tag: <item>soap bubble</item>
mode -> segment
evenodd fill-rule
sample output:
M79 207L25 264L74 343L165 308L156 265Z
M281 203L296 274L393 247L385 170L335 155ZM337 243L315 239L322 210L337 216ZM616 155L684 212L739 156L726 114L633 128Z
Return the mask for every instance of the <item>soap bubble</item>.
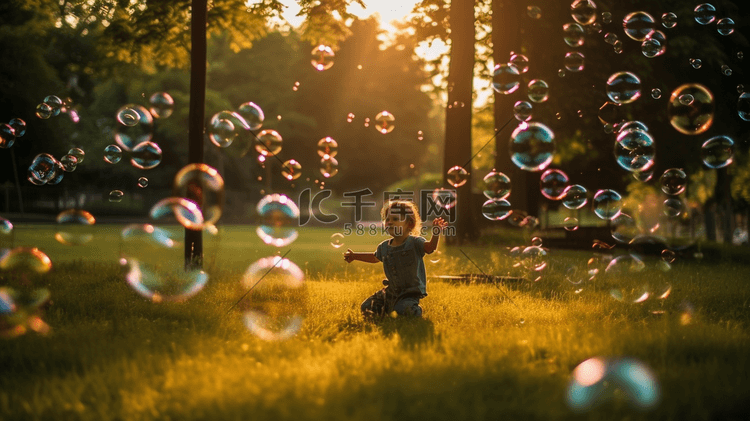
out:
M293 159L291 159L286 161L282 164L282 168L281 172L284 177L288 180L294 180L299 178L302 174L301 170L302 168L300 163Z
M283 140L279 133L274 130L267 129L260 131L255 147L256 151L261 155L266 157L278 154L282 149Z
M565 56L564 61L564 65L566 69L572 72L581 72L584 68L584 55L579 52L568 52Z
M124 106L117 110L116 117L117 121L123 125L128 126L134 126L140 123L140 117L139 113L135 110L127 106Z
M43 101L43 104L47 105L52 111L52 116L58 116L61 111L64 105L63 101L57 96L53 95L46 96Z
M612 14L609 12L602 12L601 16L602 18L602 23L605 24L610 24L612 21Z
M708 3L700 4L694 8L694 13L695 21L702 25L707 25L713 22L716 18L715 14L716 10L714 6Z
M546 250L540 246L531 245L531 246L525 247L521 253L521 265L527 270L533 272L539 272L543 270L547 267L547 256L548 254Z
M662 20L662 25L666 28L670 29L675 27L677 24L677 16L675 13L671 12L667 12L667 13L662 14L661 18Z
M563 226L566 231L576 231L579 227L579 222L577 218L573 217L566 217L563 222Z
M121 160L122 156L122 151L120 147L116 145L112 144L105 147L104 152L104 158L105 162L112 164L116 164Z
M535 122L521 124L512 132L510 140L510 148L511 159L514 164L523 170L530 171L540 171L546 168L552 161L555 148L553 131L543 124Z
M147 141L139 144L134 147L133 148L131 156L131 165L140 169L151 169L159 165L162 159L162 150L155 142Z
M167 118L171 116L174 110L174 100L168 93L164 92L157 92L152 94L149 100L150 107L149 110L154 118Z
M713 169L726 167L732 163L735 149L734 141L729 136L720 135L711 138L702 144L701 155L703 163L708 167Z
M687 184L687 176L683 170L678 168L672 168L664 171L664 172L660 178L661 190L668 195L677 195L684 192Z
M509 63L516 67L519 73L523 74L527 72L529 68L529 59L525 55L521 54L512 54L510 57L510 61Z
M208 131L210 141L215 145L219 147L227 147L231 145L237 135L236 129L233 123L227 119L211 119Z
M750 93L744 92L739 97L737 104L737 108L738 116L745 121L750 121Z
M344 235L340 233L335 233L331 235L331 244L333 247L338 249L344 245Z
M726 36L731 34L734 32L735 24L734 20L730 18L722 18L717 21L717 30L721 35Z
M457 202L457 198L456 191L451 189L446 189L442 187L434 190L431 196L432 200L435 204L436 207L444 209L450 209L454 207Z
M614 102L620 104L625 104L633 102L640 97L641 80L634 74L626 71L622 71L613 74L608 78L606 90L607 96Z
M508 197L511 191L511 181L509 177L501 172L497 172L494 169L486 175L483 180L485 186L483 193L487 199L504 199Z
M623 45L622 41L617 40L612 44L613 46L613 51L617 54L621 54L623 51Z
M527 7L527 14L530 18L535 19L540 19L541 17L541 9L537 6L530 5L528 6Z
M626 131L631 130L640 130L645 132L649 132L649 129L647 125L641 121L637 120L628 121L621 124L617 126L617 133L619 134Z
M338 173L338 161L334 157L325 158L321 159L320 164L320 171L322 175L326 178L330 178L334 176Z
M61 163L65 172L71 172L75 170L78 163L78 161L76 157L72 155L68 154L62 157L59 162Z
M52 263L48 256L37 248L25 247L16 247L0 255L0 270L5 271L16 272L20 277L11 277L13 280L22 284L25 283L23 276L40 275L48 273L52 267Z
M680 216L686 209L685 203L678 198L667 198L663 203L664 206L663 211L664 215L672 218Z
M446 180L449 184L456 188L463 186L468 180L469 173L461 166L454 166L448 170Z
M485 218L496 221L505 219L510 215L511 211L511 204L507 200L503 199L491 199L484 202L482 206L482 213Z
M208 279L208 275L200 269L185 265L184 250L184 244L178 240L183 233L179 231L174 232L148 224L133 224L124 228L121 233L121 263L126 271L125 280L137 293L155 303L167 301L178 302L184 301L198 293L205 285Z
M200 230L204 228L204 218L202 213L197 204L191 200L179 197L167 197L154 204L150 210L149 214L152 219L158 220L160 224L167 224L175 221L185 228L193 230Z
M661 90L658 88L653 88L651 92L651 95L653 99L660 99L662 94Z
M0 255L0 271L5 272L3 277L4 285L0 286L0 338L12 338L22 335L29 329L41 334L49 333L50 328L41 318L41 307L48 302L50 295L48 289L43 287L43 275L51 270L52 264L48 256L36 248L26 247L17 247L12 249L4 250Z
M254 335L263 340L270 341L285 340L295 335L300 329L307 310L307 292L303 273L297 265L290 261L279 256L271 256L261 259L252 264L246 271L240 283L241 291L243 297L237 307L243 314L243 321L245 325Z
M645 56L649 58L653 58L664 54L666 50L666 44L667 42L666 37L663 32L657 30L649 34L643 42L642 45L642 52Z
M605 274L610 283L616 286L610 289L610 296L621 302L630 303L641 303L648 299L651 295L647 284L642 279L643 277L636 274L644 271L646 267L645 263L637 256L632 254L618 256L610 261L605 270Z
M205 164L192 163L187 165L180 170L175 176L173 184L173 190L174 196L188 199L195 202L199 207L202 213L205 225L215 225L221 216L223 210L224 200L224 180L215 168Z
M492 88L497 92L503 94L509 94L515 92L520 85L520 73L517 67L511 63L497 64L493 69Z
M84 210L70 209L59 213L56 219L58 226L58 230L55 235L55 239L59 242L66 245L82 245L90 242L93 238L93 226L95 223L95 218L88 212Z
M714 99L712 94L704 85L694 84L684 84L674 90L671 95L668 106L668 114L670 119L670 123L675 129L681 133L689 135L695 135L703 133L709 129L713 123L714 109ZM687 94L694 99L686 104L685 98Z
M285 195L279 194L270 194L262 198L258 203L256 208L260 221L256 233L264 243L278 247L283 247L292 243L298 236L297 228L299 217L299 208L290 198Z
M57 160L49 154L43 153L35 156L29 168L32 177L43 182L42 184L46 183L52 179L55 176Z
M70 155L76 158L77 165L82 164L84 161L85 157L85 153L82 149L78 148L73 148L68 151L68 155Z
M638 41L644 41L649 34L654 31L655 21L651 15L643 11L636 11L625 16L623 20L623 26L625 34L632 39Z
M576 184L566 187L561 198L563 206L571 210L575 209L579 209L586 205L587 201L587 190L583 186Z
M622 121L620 108L620 104L612 103L614 102L607 101L599 108L598 117L601 123L605 125L613 125L618 124Z
M733 72L732 71L732 70L727 64L721 66L722 75L723 74L726 76L731 76Z
M612 237L617 241L621 243L627 244L631 242L639 232L634 219L628 214L621 212L618 216L612 219L611 228Z
M571 15L576 22L582 25L588 25L594 23L596 19L597 7L593 0L576 0L571 3Z
M618 36L614 33L606 33L604 36L604 38L605 42L611 45L613 45L619 40Z
M660 398L659 385L653 372L644 364L637 360L629 358L615 359L608 359L596 357L584 361L575 368L566 393L566 400L569 407L577 412L584 412L608 402L623 399L632 406L642 410L655 407L658 403Z
M26 123L23 119L19 118L14 118L8 123L13 130L14 137L21 137L25 135L26 129Z
M646 171L653 166L656 149L653 137L647 132L636 129L629 129L618 134L614 149L614 155L617 163L627 171L638 172Z
M53 111L51 107L48 105L43 103L39 103L35 109L35 113L38 118L44 119L48 119L53 116Z
M265 118L264 113L260 106L252 102L245 102L238 107L237 114L244 119L247 124L249 130L258 130L261 128Z
M697 69L701 68L702 64L702 60L701 59L691 58L689 60L690 65L695 69Z
M328 69L332 67L334 63L333 58L335 55L331 47L324 45L319 45L313 49L311 53L313 57L311 60L311 63L315 69L319 71L323 71Z
M558 76L561 77L561 78L566 76L566 72L565 69L561 68L559 69L558 70Z
M319 140L317 144L317 152L319 156L325 159L327 157L333 157L337 155L338 144L332 137L326 137Z
M632 173L634 179L635 179L640 182L647 182L652 178L653 174L653 169L649 169L651 170L643 171L637 171Z
M517 120L522 121L529 121L532 116L532 108L533 108L531 103L527 101L517 101L514 106L514 115ZM750 104L750 101L747 102ZM749 113L750 116L750 110Z
M531 101L539 103L544 102L548 99L549 95L549 89L548 85L544 80L534 79L529 82L527 92L528 96Z
M53 170L52 175L46 183L48 185L55 185L60 183L64 177L65 169L59 161L55 161Z
M135 146L144 142L151 141L153 128L153 118L150 112L143 106L135 104L127 104L121 108L129 109L134 113L133 117L136 123L129 125L121 124L116 127L115 132L115 141L124 151L130 151Z
M618 192L608 189L600 190L594 195L593 202L594 212L599 218L607 220L613 220L621 213L622 205L622 197Z
M147 178L145 177L140 177L137 182L137 185L142 188L143 188L147 187L149 182Z
M14 129L8 124L0 124L0 148L6 149L12 147L14 143L16 138Z
M558 169L548 169L541 175L540 182L540 190L543 196L551 200L559 200L563 197L565 189L568 187L569 179L566 173Z
M694 101L694 97L690 94L684 94L679 96L679 100L682 105L691 105Z
M583 28L580 24L576 23L567 23L563 25L564 42L571 47L578 47L584 45L585 36L585 32Z
M109 194L109 202L120 202L125 194L120 190L111 190Z
M382 111L376 115L375 119L376 123L375 127L380 133L385 134L389 133L393 130L395 126L394 126L393 122L395 118L390 112L386 111Z

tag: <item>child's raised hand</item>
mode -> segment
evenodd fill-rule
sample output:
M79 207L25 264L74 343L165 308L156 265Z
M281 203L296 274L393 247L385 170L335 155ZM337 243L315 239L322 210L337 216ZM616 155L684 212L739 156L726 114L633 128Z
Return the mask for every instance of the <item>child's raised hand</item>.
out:
M344 254L344 260L348 263L352 262L354 259L353 255L353 251L351 249L347 249L347 250Z
M447 228L448 224L442 217L438 217L432 221L433 227L437 227L441 229Z

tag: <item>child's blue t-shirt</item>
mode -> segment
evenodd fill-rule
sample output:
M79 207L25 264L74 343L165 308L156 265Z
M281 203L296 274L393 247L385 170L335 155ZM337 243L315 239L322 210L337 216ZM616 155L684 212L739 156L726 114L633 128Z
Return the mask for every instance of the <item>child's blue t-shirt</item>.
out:
M375 252L375 257L383 263L385 275L388 280L389 288L393 288L398 295L418 294L423 297L427 295L426 290L426 276L423 258L425 251L424 247L426 239L420 236L409 236L400 246L390 246L390 239L380 243Z

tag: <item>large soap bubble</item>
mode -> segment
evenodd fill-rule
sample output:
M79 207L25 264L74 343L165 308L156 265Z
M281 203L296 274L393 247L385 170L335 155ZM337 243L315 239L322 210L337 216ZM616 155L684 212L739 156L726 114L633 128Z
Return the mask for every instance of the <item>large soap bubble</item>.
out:
M485 202L482 206L482 213L485 218L496 221L506 219L511 213L511 204L507 200L503 199L490 199Z
M201 230L204 226L204 217L197 204L190 200L180 197L169 197L159 201L153 205L149 213L152 219L157 220L162 224L169 222L173 217L181 225L186 228L194 230Z
M599 218L607 220L612 220L618 216L621 212L622 204L622 196L617 192L610 189L606 189L602 190L599 190L594 196L593 200L594 212Z
M660 397L659 385L653 372L644 364L637 360L629 358L611 359L596 357L584 361L575 368L566 393L566 402L571 409L578 412L584 412L608 402L621 400L634 407L641 410L653 408L658 404Z
M543 196L551 200L560 200L563 196L564 190L568 187L569 179L566 173L558 169L548 169L540 176L540 190Z
M653 32L656 25L653 17L649 14L643 11L636 11L625 16L623 20L623 26L625 34L632 39L638 41L643 41Z
M215 168L205 164L193 163L184 167L175 175L174 184L174 196L181 197L194 201L199 207L203 215L205 225L215 225L221 216L224 204L224 180Z
M705 86L694 83L682 85L674 90L670 97L668 107L668 112L670 123L675 129L681 133L689 135L696 135L706 132L711 126L713 122L715 105L713 94Z
M588 192L586 188L580 185L576 184L575 185L571 185L565 188L561 199L563 205L567 208L572 210L581 208L586 205L588 201L587 196Z
M492 88L497 92L503 94L509 94L514 92L520 87L520 73L517 67L511 63L503 63L495 66L493 70Z
M633 102L639 98L641 94L641 81L635 74L626 71L622 71L613 74L609 77L606 83L606 92L608 97L614 102L620 104L625 104Z
M735 148L733 140L729 136L719 135L711 138L702 144L701 155L703 163L709 168L713 169L726 167L733 162L734 152Z
M510 140L510 148L511 159L515 165L524 170L529 171L540 171L546 168L551 162L555 151L554 134L552 130L542 123L534 122L521 124L512 132Z
M509 177L503 173L493 170L486 175L483 179L484 185L483 194L489 199L503 199L507 198L511 191L511 181Z
M69 209L58 214L56 220L58 225L58 229L55 235L55 239L59 242L66 245L82 245L91 241L94 235L93 231L93 227L95 223L95 218L88 211L77 209Z
M655 151L655 146L653 137L647 132L637 129L631 129L621 132L618 136L614 148L614 155L617 163L623 168L632 172L641 172L646 171L654 165Z
M158 144L150 141L145 141L133 147L131 157L131 163L135 168L142 169L150 169L154 168L160 164L162 159L162 151Z
M153 117L158 119L162 119L170 117L174 110L174 100L167 92L155 92L149 99L150 106L149 110Z
M259 218L259 225L256 232L264 243L278 247L283 247L293 242L298 236L297 228L299 223L300 212L298 206L290 198L285 195L279 194L271 194L262 198L257 205L257 211Z
M571 15L576 22L582 25L589 25L595 22L597 13L597 8L596 3L592 0L576 0L571 3Z
M133 114L127 120L129 124L119 124L115 130L115 141L124 151L131 151L133 147L144 142L151 140L153 135L153 116L145 107L135 104L127 104L120 109Z

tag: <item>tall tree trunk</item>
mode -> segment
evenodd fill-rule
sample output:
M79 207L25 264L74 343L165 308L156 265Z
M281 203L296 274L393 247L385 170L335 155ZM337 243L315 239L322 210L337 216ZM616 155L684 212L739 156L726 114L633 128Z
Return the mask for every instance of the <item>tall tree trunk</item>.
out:
M445 182L448 169L456 166L462 166L471 173L472 143L472 89L474 70L474 47L475 39L474 16L474 0L452 0L449 20L450 30L451 46L448 82L448 104L446 111L445 143L443 165L443 177ZM458 200L455 206L456 217L455 224L457 237L445 239L450 243L460 242L476 236L478 232L471 190L471 174L470 174L467 182L457 189Z

